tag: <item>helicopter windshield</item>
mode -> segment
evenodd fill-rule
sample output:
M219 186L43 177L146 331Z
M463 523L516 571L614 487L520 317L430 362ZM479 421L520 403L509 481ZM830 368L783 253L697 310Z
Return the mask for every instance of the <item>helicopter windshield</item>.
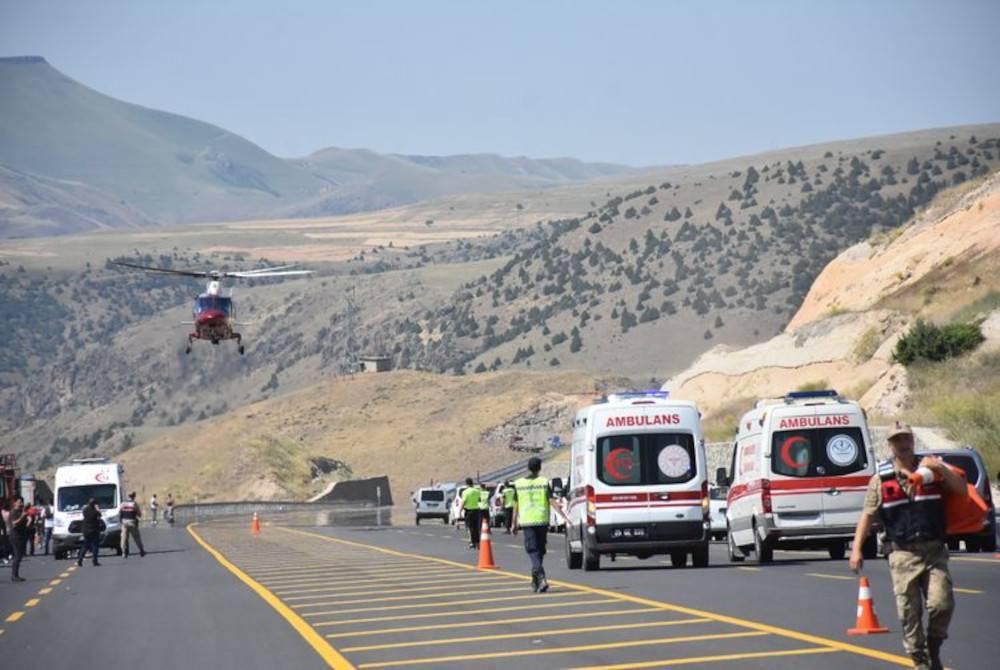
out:
M230 316L232 312L232 301L230 297L204 295L197 298L193 312L197 315L209 310L221 312L227 316Z

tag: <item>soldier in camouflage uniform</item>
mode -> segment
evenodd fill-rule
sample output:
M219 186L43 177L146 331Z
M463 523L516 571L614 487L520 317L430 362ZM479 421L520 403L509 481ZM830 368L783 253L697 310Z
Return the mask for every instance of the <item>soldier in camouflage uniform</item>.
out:
M889 552L888 560L904 639L904 647L919 670L943 670L940 653L954 609L952 582L948 567L943 494L965 494L965 482L936 457L925 457L918 463L915 457L913 431L904 423L896 422L887 436L894 458L879 464L878 471L870 481L862 515L857 526L850 562L851 569L858 571L863 567L862 545L877 517L885 529ZM934 480L911 484L909 478L919 467L932 471ZM923 625L923 610L926 605L928 616L926 635Z

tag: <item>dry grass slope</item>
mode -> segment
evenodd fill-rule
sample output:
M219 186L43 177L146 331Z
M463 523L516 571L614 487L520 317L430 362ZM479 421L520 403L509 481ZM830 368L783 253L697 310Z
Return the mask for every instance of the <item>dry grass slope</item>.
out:
M459 377L410 372L396 372L331 380L286 396L245 406L211 420L177 428L122 455L133 485L148 492L169 490L182 500L269 499L301 499L321 489L326 481L313 478L308 459L323 456L345 462L355 477L388 474L397 503L407 499L409 491L432 480L450 480L501 467L524 456L483 437L486 432L543 403L563 403L573 407L582 399L588 398L596 380L579 373L538 374L514 372ZM550 427L566 440L569 424Z

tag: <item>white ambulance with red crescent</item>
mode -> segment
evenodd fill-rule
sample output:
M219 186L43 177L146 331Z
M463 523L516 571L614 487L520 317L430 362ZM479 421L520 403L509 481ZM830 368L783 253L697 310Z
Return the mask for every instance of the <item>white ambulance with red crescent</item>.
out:
M730 485L727 500L727 538L730 560L739 562L752 550L759 563L771 562L775 548L829 551L830 558L843 559L860 515L869 479L877 469L864 411L856 402L845 399L834 390L791 392L782 398L760 400L741 418L729 470L721 469L716 478ZM874 542L869 541L864 549L865 557L874 558L876 549Z
M607 400L582 409L575 417L567 497L566 558L569 569L599 570L601 555L625 554L643 558L668 553L675 568L685 566L689 554L695 567L709 565L709 512L707 464L699 410L693 402L671 399L665 391L642 391L608 395Z

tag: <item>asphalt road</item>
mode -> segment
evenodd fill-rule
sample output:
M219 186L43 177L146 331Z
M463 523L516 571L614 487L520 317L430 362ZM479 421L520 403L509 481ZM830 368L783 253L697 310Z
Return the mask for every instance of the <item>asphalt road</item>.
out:
M475 668L637 667L830 668L879 668L906 665L885 561L870 561L867 567L879 619L893 631L884 635L848 637L845 630L853 626L859 585L844 561L833 561L817 553L777 553L774 565L729 564L722 545L713 546L710 568L671 568L666 558L605 560L599 573L566 570L560 534L551 536L547 568L553 587L548 594L532 594L528 584L528 563L516 537L493 534L498 571L476 571L476 557L455 529L425 522L421 527L315 527L300 519L273 518L255 538L246 523L209 522L189 529L146 529L147 542L153 550L145 559L105 557L100 568L36 558L25 563L26 584L0 583L0 656L3 667L43 667L70 662L152 668L396 667ZM955 554L951 560L958 604L944 656L949 668L995 667L1000 656L996 624L1000 610L1000 561L991 554Z

